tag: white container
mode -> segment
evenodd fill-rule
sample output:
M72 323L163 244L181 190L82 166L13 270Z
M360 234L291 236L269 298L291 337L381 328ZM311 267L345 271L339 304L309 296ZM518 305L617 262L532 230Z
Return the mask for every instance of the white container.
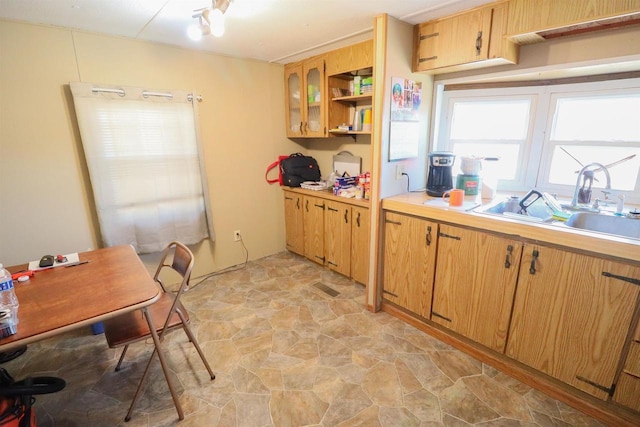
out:
M480 175L482 168L482 158L473 157L465 156L461 156L461 170L464 175Z
M19 304L14 289L13 281L10 273L0 264L0 339L17 333L18 313Z

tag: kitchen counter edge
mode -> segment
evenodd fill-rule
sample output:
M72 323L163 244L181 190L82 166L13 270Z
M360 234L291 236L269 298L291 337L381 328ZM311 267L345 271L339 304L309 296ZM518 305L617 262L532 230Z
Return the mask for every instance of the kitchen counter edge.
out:
M311 196L334 201L362 207L369 208L370 204L368 200L364 199L359 199L342 197L334 195L331 189L327 190L311 190L295 187L282 187L283 191L287 191L304 195Z
M498 233L505 235L534 241L538 243L556 245L581 252L588 252L597 255L617 258L627 262L640 263L640 240L631 239L604 234L574 229L567 226L539 223L527 223L514 219L469 211L462 211L439 207L428 206L423 203L434 198L422 193L408 193L389 197L382 200L382 209L395 212L417 216L432 220Z

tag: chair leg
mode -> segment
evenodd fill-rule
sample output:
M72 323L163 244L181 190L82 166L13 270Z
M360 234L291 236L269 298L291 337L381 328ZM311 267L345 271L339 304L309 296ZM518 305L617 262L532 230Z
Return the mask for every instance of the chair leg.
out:
M194 346L205 366L210 375L211 380L215 380L215 375L212 370L202 350L199 345L197 340L190 329L188 325L185 323L181 313L177 313L181 316L183 328L187 336Z
M131 403L130 407L125 417L126 422L130 421L135 403L139 397L144 382L146 378L149 371L150 366L157 351L158 350L154 347L152 354L149 359L144 371L143 375L140 380L134 396Z
M121 354L118 362L115 369L116 372L120 370L121 364L125 356L125 354L129 346L128 344L126 345L125 345Z
M177 395L174 389L172 380L171 379L159 338L150 314L145 306L142 310L148 323L155 348L148 363L137 389L126 417L125 416L125 421L129 421L135 404L139 396L142 389L142 385L148 373L154 355L157 352L164 375L180 420L184 419L183 411Z

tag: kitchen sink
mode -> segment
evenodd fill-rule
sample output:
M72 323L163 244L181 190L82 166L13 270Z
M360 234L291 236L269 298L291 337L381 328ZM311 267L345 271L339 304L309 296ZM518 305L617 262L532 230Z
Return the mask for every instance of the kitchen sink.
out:
M535 202L527 207L526 212L522 212L518 197L514 196L495 204L493 204L487 207L476 209L475 212L487 214L499 215L524 221L535 222L548 222L552 221L552 214L548 208L542 203Z
M636 239L640 239L640 219L633 219L629 218L603 214L584 212L577 212L572 214L568 221L565 224L570 227L585 230L609 234Z

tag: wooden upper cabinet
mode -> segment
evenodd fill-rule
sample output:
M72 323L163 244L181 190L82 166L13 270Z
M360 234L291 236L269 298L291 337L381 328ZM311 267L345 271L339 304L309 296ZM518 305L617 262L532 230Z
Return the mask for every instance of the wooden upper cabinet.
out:
M631 282L640 280L640 267L538 245L525 246L523 253L507 347L506 355L601 399L607 399L611 392L624 345L630 329L640 290L640 286Z
M452 16L416 25L414 37L414 50L413 67L414 71L430 71L447 72L461 69L497 65L507 63L517 63L518 47L504 37L509 4L504 2L494 4L478 8Z
M326 65L326 71L327 75L331 75L340 74L357 70L373 67L373 41L369 40L363 42L335 50L327 53Z
M303 72L301 63L286 66L284 71L285 87L285 104L286 126L287 136L292 137L299 137L303 136L303 121L304 107L302 101L304 97L303 84Z
M436 255L438 224L419 218L391 212L386 212L384 222L384 255L383 298L426 318L430 316L432 294Z
M437 261L432 310L432 320L496 351L503 352L505 347L522 251L522 242L472 230L440 224Z
M619 25L630 15L640 13L640 0L510 0L509 13L506 35L521 44L543 41L545 37L545 32L561 29L567 33L577 26L582 26L581 31L588 29L599 29L597 22Z
M299 63L285 65L284 75L285 79L285 103L286 129L288 137L328 137L326 118L327 103L325 98L326 94L325 63L324 55Z

